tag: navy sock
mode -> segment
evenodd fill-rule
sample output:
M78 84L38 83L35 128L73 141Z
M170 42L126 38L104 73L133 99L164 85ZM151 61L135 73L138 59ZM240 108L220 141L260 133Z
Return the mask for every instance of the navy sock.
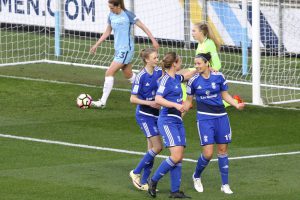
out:
M171 159L169 156L167 159L163 161L155 172L152 178L151 179L156 182L158 181L166 174L175 166L175 164Z
M206 166L209 164L210 160L206 159L203 155L204 154L201 154L198 160L194 174L194 178L200 178L201 175Z
M156 153L151 150L149 150L144 156L137 166L134 170L133 173L136 174L140 174L143 169L144 169L146 165L148 165L153 161L155 156L156 156Z
M171 192L175 192L179 191L181 183L182 167L182 163L180 162L176 164L170 171L170 180L171 188Z
M153 169L154 160L152 161L147 165L145 166L143 174L141 178L141 184L143 185L147 183L148 178L151 173L152 167Z
M221 155L219 153L218 158L218 160L219 168L221 176L222 182L223 185L228 184L228 180L229 168L229 163L228 156L227 154Z

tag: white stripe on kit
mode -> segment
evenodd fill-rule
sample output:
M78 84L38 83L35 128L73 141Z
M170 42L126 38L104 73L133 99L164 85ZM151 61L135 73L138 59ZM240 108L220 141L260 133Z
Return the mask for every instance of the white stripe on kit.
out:
M209 113L205 112L197 111L197 113L206 115L215 116L224 116L228 114L226 113Z
M175 146L174 140L172 135L167 125L165 125L163 126L168 138L170 144L168 145L172 146Z
M151 134L147 125L147 123L143 122L142 124L147 135L147 137L151 137Z

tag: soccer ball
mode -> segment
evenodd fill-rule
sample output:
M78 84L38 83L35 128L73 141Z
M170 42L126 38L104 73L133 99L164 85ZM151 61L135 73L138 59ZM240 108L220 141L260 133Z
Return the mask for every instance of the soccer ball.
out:
M243 101L239 95L235 95L234 94L233 99L236 99L234 100L238 103L243 103Z
M77 98L76 102L77 102L78 107L82 109L86 109L90 107L92 101L92 97L88 94L80 94Z

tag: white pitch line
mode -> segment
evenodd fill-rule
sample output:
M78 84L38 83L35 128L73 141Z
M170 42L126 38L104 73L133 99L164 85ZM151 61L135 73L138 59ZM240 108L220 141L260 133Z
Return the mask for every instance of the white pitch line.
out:
M101 86L93 85L76 83L60 81L55 80L51 80L35 78L24 77L7 75L1 75L0 73L0 77L5 78L9 78L21 80L25 80L41 82L58 84L69 85L79 86L93 88L104 88ZM294 110L299 111L300 109L298 108L274 106L263 105L258 107L270 108L274 108L288 110ZM128 89L118 88L113 88L113 90L118 91L129 92L132 90ZM247 103L246 101L246 104L251 105L258 106L251 103Z
M140 152L127 150L111 148L94 146L87 145L81 144L77 144L66 142L43 139L40 139L28 137L18 136L6 134L0 134L0 137L27 141L43 143L49 144L53 144L65 146L74 147L80 148L97 150L102 151L107 151L121 153L136 155L145 155L145 152ZM291 155L300 154L300 151L296 151L294 152L274 153L270 154L250 155L248 156L230 157L229 160L235 160L248 159L255 158L270 157L287 155ZM183 160L188 162L192 162L196 163L198 161L193 159L188 158L184 158ZM158 155L156 157L162 158L166 158L169 156L162 155ZM213 162L218 161L218 159L212 159Z

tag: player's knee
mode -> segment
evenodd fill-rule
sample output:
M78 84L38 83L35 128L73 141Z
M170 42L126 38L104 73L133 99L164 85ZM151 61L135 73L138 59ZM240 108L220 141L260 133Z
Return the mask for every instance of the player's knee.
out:
M213 156L213 152L211 151L205 151L207 152L203 152L203 156L208 160L211 160Z
M178 163L182 161L183 157L183 154L179 154L175 155L171 155L171 158L174 163Z
M153 151L157 154L159 154L162 150L163 148L161 144L155 144L152 148Z

